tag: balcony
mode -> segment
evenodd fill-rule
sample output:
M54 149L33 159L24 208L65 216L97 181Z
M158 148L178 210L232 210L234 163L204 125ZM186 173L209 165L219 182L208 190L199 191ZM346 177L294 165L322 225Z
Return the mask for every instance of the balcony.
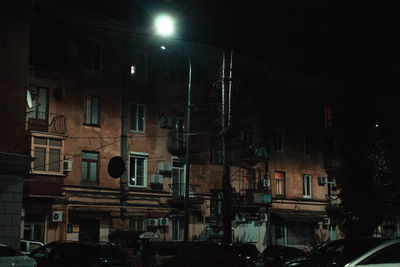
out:
M170 195L168 200L168 204L173 207L182 208L184 208L185 196L185 183L172 183L174 184L169 184L170 190ZM189 208L195 208L202 204L203 204L204 200L202 196L201 195L203 186L199 185L195 185L191 184L189 186L189 197L187 200L187 204Z
M263 161L267 160L267 147L266 145L258 144L256 145L244 145L241 150L241 157L243 160L256 162Z
M168 135L168 144L167 142L168 150L169 152L174 155L183 155L185 152L186 147L185 144L185 132L181 131L170 131Z
M64 184L64 180L62 176L40 175L33 175L29 180L25 180L24 185L24 194L29 197L33 196L37 196L54 197L62 196L62 189Z
M271 206L269 205L273 202L272 201L271 193L266 190L262 189L242 189L234 196L236 201L235 200L237 206L239 207L243 207L249 209L254 208L255 210L259 210L259 208L264 207Z
M27 127L28 131L37 131L46 133L57 134L66 134L66 119L64 115L50 113L44 112L40 112L33 110L27 113L28 118Z

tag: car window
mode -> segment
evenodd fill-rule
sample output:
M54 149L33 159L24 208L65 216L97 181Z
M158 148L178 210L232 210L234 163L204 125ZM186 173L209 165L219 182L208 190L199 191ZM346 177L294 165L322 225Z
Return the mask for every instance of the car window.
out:
M33 251L31 256L36 259L38 259L47 258L51 251L52 251L52 247L48 246L43 246L45 247L41 247L34 251Z
M35 243L30 243L29 250L31 252L41 247L43 245Z
M392 263L400 263L400 243L398 243L381 250L377 252L360 263L361 264L371 264Z
M20 243L20 250L23 251L27 251L27 243L22 241Z
M16 250L10 247L0 246L0 257L6 257L19 256L23 255L23 254Z

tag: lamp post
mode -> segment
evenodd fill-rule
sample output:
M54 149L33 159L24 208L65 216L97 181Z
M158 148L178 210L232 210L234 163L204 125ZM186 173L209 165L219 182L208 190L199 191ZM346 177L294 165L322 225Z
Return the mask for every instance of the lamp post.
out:
M184 245L186 248L188 242L189 222L188 210L189 186L189 175L190 153L190 133L191 111L191 90L192 68L192 63L190 55L184 43L181 43L187 59L189 68L188 75L187 100L186 130L185 141L186 148L185 153L185 183L184 206L184 212L185 216L184 221ZM173 18L167 15L161 15L156 18L155 23L156 34L162 37L170 37L174 34L175 28L174 22Z

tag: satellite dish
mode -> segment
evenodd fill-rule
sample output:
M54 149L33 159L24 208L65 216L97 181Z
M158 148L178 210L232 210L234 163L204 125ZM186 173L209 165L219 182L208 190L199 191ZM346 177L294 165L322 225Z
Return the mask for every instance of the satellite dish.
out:
M110 176L114 178L118 178L121 177L125 170L125 164L123 159L119 156L114 156L114 157L110 159L108 166L108 172Z
M27 89L27 104L29 108L32 108L32 99L31 94L29 89Z

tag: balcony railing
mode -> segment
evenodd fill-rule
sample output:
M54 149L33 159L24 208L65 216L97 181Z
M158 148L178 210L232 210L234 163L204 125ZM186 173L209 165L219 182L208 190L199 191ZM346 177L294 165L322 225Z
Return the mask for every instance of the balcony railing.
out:
M184 183L172 183L174 184L169 184L170 190L170 196L168 202L173 205L179 205L183 206L185 198L185 192L186 184ZM189 205L198 204L199 204L203 203L203 199L201 196L202 191L203 187L200 185L189 184L189 196L187 200Z
M55 176L39 175L35 175L31 177L32 178L26 180L24 185L25 189L25 193L29 196L35 195L46 196L61 196L62 194L62 189L64 184L64 180L62 176Z
M56 134L66 134L66 119L64 115L56 114L45 112L39 112L33 110L27 113L28 119L28 130L38 131L40 132Z
M261 189L241 189L238 196L240 200L241 204L248 205L255 205L259 206L270 205L272 202L271 193L265 190Z
M186 146L185 145L185 133L182 131L170 131L168 135L168 149L171 154L177 155L181 155L185 153Z

